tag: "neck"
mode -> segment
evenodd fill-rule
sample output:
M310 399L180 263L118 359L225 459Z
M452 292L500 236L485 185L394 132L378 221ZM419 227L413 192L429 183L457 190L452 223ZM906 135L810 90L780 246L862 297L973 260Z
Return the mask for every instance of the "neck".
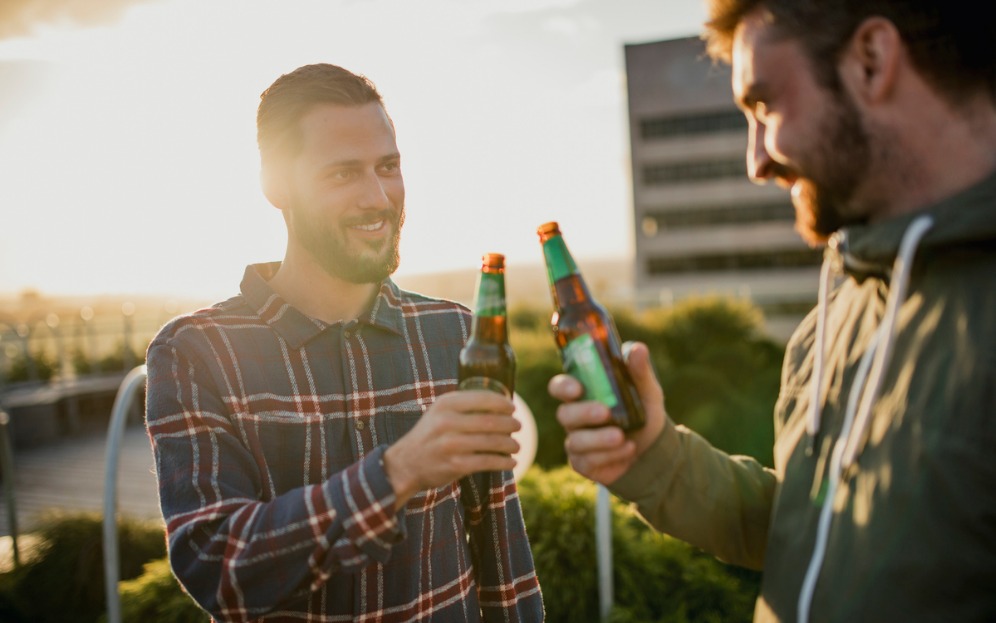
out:
M963 103L955 110L942 101L923 98L919 114L907 119L907 126L899 134L905 138L894 145L889 154L893 162L884 166L899 164L900 174L895 176L887 197L882 197L883 205L889 208L881 211L873 221L918 211L968 188L996 171L996 109L987 97L979 97Z
M310 259L298 257L289 250L276 274L269 282L270 287L291 305L310 317L318 319L330 324L338 322L346 322L356 319L367 307L379 288L379 283L352 283L329 274Z

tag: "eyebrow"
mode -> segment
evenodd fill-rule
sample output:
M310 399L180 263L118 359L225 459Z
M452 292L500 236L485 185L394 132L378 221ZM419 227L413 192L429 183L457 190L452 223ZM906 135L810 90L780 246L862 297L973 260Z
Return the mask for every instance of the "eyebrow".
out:
M335 161L324 164L320 168L321 171L344 167L355 167L363 165L363 161L359 159L347 159L343 160ZM400 160L400 153L394 152L380 157L375 162L379 164L393 160Z

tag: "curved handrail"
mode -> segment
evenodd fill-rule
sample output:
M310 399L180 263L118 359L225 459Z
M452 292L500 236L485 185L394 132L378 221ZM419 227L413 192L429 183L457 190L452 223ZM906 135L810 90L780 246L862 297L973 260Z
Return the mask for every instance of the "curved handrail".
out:
M10 416L0 405L0 469L3 475L3 486L10 532L14 567L18 567L20 563L18 540L18 531L14 477L14 470L13 447L8 430L10 423Z
M106 599L109 623L121 623L120 597L118 589L118 582L120 574L116 516L117 510L117 482L120 447L128 413L137 392L146 381L147 373L145 365L139 365L131 370L125 377L119 387L112 409L108 430L106 450L103 519L103 543Z

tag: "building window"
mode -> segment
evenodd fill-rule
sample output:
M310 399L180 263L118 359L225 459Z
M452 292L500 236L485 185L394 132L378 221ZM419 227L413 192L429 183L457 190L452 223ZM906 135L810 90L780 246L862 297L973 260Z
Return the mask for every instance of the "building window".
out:
M656 185L689 182L727 178L746 178L745 160L741 157L728 159L689 161L661 164L650 164L643 167L643 183L647 185Z
M747 124L745 117L741 112L735 110L714 112L702 114L680 115L647 118L640 121L640 134L643 139L648 140L681 136L694 135L746 130Z
M646 236L651 237L662 230L701 227L729 224L746 224L760 222L790 222L794 220L795 213L789 200L781 201L736 205L704 206L688 206L664 209L647 210L642 220L642 228Z
M684 256L648 258L646 265L648 274L655 275L702 272L737 271L765 270L819 266L822 259L822 249L787 249L786 250L727 253L704 253Z

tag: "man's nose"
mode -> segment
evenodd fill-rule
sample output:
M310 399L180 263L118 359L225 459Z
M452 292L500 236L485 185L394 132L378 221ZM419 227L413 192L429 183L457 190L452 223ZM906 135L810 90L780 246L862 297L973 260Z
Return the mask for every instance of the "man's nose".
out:
M388 209L391 205L391 201L385 186L386 182L378 175L374 171L365 176L363 182L359 199L359 207L367 209Z
M764 124L753 122L749 130L747 154L747 173L750 180L755 183L763 184L772 176L772 160L765 147L765 128Z

